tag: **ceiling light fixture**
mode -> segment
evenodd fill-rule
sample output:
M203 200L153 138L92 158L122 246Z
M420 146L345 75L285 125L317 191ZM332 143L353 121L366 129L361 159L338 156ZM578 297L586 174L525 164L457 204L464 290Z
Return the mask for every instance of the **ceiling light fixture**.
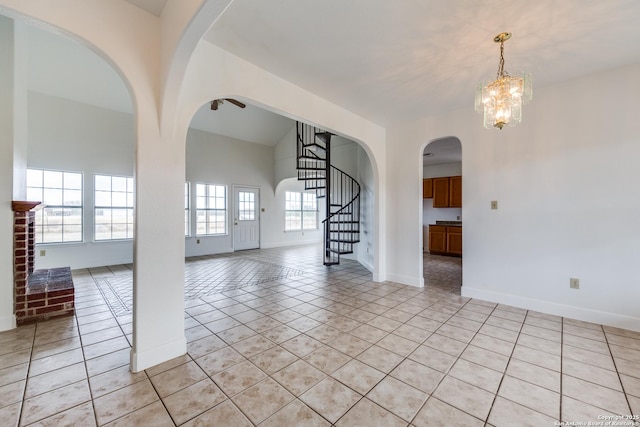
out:
M502 129L505 125L514 126L522 120L522 103L528 103L532 98L532 85L530 75L522 73L512 77L504 68L504 42L511 38L511 33L502 32L493 39L495 43L500 43L500 60L496 80L488 83L481 83L476 90L475 105L476 112L484 112L484 128L494 128Z

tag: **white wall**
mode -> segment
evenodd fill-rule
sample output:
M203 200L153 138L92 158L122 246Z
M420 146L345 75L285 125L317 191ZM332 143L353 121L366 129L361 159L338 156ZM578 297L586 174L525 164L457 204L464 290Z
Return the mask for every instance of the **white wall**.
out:
M399 276L405 272L416 274L415 266L421 264L414 230L422 220L419 216L419 164L414 169L407 167L418 156L425 141L448 135L458 136L463 146L463 208L464 230L463 295L499 302L590 321L640 330L640 316L637 303L640 299L640 195L637 187L640 177L637 161L640 156L640 125L637 101L640 97L639 64L584 77L553 87L537 88L534 100L524 108L523 124L500 131L483 129L480 116L468 109L388 129L389 145L399 147L388 154L390 177L386 185L398 189L390 203L407 209L387 210L395 235L389 245L390 270ZM581 288L576 291L569 288L569 277L579 278ZM499 210L490 210L490 200L498 200ZM588 98L596 87L598 96Z
M133 176L134 160L134 120L132 115L96 107L30 91L28 98L28 120L29 130L28 167L79 172L83 173L84 185L84 208L83 216L85 241L81 243L43 244L37 246L35 268L46 268L69 266L73 269L132 262L133 245L131 240L121 241L93 242L93 192L95 174ZM46 251L46 256L40 256L41 249Z

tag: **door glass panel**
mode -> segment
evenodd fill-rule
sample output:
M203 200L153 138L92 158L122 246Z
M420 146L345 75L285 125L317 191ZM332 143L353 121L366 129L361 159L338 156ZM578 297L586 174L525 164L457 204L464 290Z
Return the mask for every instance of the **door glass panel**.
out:
M238 217L239 221L251 221L255 220L255 193L251 192L238 191Z

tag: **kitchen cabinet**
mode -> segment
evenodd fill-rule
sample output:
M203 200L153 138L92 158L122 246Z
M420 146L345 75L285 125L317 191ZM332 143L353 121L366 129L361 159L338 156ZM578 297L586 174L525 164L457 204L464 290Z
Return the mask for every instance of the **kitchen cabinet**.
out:
M433 178L433 207L438 208L449 207L449 177L442 177L438 178Z
M434 253L441 253L446 252L446 226L429 225L429 252Z
M433 178L433 207L436 208L462 207L462 183L461 176L456 176L452 177L445 177Z
M449 178L449 207L462 207L462 181L461 176L455 176Z
M429 252L437 254L460 256L462 255L462 226L457 226L429 225Z
M425 199L429 198L433 198L433 181L432 177L427 179L423 179L423 198Z

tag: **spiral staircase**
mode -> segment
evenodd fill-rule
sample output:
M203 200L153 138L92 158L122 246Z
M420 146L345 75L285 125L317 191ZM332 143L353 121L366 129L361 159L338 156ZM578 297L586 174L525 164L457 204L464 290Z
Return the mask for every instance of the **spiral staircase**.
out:
M324 265L334 265L339 264L341 255L353 253L354 245L359 242L360 224L360 186L355 179L343 171L331 165L331 133L297 121L297 161L298 179L304 181L306 190L315 190L317 198L326 198L326 209L325 218L322 222L324 243L323 258Z

